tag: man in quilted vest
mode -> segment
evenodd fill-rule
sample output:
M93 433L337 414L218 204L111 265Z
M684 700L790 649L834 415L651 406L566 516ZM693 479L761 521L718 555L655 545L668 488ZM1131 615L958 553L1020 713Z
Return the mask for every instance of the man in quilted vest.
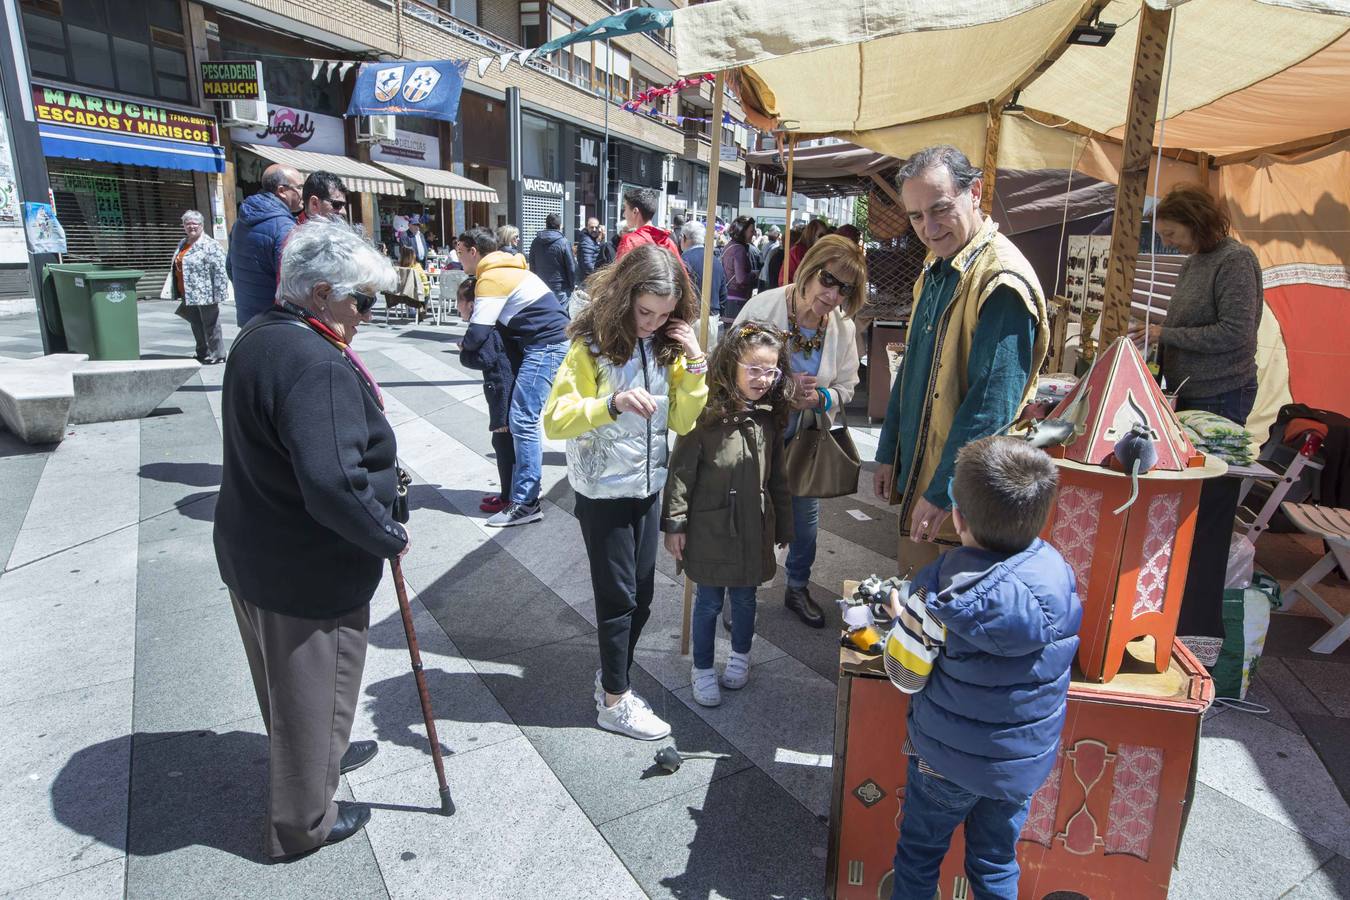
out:
M917 152L901 168L898 176L903 204L914 231L929 251L915 289L902 373L894 384L875 460L874 487L878 496L900 504L899 571L909 575L960 541L949 519L952 506L950 487L957 452L969 442L997 432L1015 418L1031 395L1049 343L1044 295L1029 261L980 209L983 173L955 146L936 146Z

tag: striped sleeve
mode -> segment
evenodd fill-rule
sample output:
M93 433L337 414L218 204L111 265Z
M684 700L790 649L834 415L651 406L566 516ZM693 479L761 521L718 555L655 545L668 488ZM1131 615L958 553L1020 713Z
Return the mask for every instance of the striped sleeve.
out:
M903 692L913 694L923 690L931 673L934 661L945 641L946 631L943 625L931 616L925 605L927 591L921 588L903 599L901 614L886 637L883 660L886 673L894 685Z

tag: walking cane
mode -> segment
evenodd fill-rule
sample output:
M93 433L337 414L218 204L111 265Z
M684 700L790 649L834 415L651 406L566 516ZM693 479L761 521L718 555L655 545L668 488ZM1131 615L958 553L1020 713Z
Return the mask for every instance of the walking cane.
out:
M395 557L390 563L408 645L412 668L415 678L438 781L442 814L448 816L456 811L446 779L440 747L436 731L429 693L426 683L410 607L401 568L401 561Z

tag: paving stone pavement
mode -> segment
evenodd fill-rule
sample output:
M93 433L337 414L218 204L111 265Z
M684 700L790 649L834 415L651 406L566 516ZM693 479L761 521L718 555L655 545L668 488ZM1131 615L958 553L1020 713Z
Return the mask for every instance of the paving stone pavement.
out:
M458 813L435 817L435 782L391 583L386 579L373 600L370 648L353 738L381 741L375 762L343 779L340 796L371 802L376 813L363 835L292 864L271 866L258 853L267 746L226 595L217 577L210 535L220 464L220 367L205 368L146 420L75 427L58 448L29 448L0 431L0 614L6 624L0 690L0 733L7 735L12 760L0 785L0 894L28 897L192 897L823 898L837 653L830 633L803 628L780 604L781 575L762 591L751 685L711 711L691 702L688 660L678 655L680 585L669 557L660 558L655 612L639 650L636 686L669 721L688 761L674 776L652 777L652 746L597 730L590 693L596 655L588 574L559 443L545 445L545 524L492 532L477 501L496 486L479 379L459 365L453 342L461 327L397 324L364 329L356 345L385 390L403 458L413 471L413 549L404 566ZM1311 620L1276 616L1269 652L1250 698L1271 710L1262 717L1215 706L1204 723L1197 792L1171 892L1181 898L1350 897L1350 647L1320 658L1305 651L1322 626ZM885 571L894 541L895 513L863 493L823 503L816 594L825 598L842 577ZM141 342L146 354L190 356L191 333L165 303L142 303ZM40 353L33 315L0 318L0 356ZM875 428L854 428L865 457L875 448ZM236 334L229 308L222 317L228 341Z

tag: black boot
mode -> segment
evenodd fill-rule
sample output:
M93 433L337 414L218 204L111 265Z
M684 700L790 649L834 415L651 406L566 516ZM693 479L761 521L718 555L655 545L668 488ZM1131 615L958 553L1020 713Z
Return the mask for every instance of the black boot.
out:
M823 628L825 624L825 619L822 611L811 597L807 587L795 587L787 586L784 598L785 606L797 615L807 625L814 628Z
M342 841L363 829L370 819L371 809L367 804L363 803L344 801L337 801L339 810L334 826L325 840L324 845L332 845Z

